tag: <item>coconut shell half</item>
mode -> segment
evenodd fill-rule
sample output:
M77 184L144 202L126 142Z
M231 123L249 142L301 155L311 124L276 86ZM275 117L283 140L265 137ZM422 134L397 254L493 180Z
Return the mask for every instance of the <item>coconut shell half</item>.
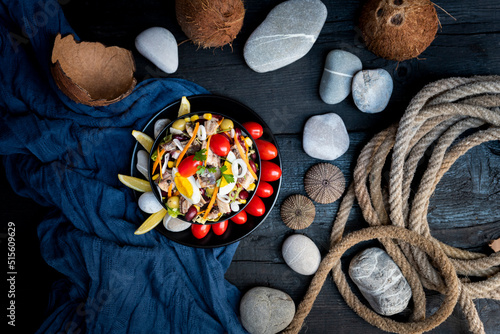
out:
M104 106L121 100L132 92L137 82L134 77L135 63L131 51L115 46L109 47L97 42L76 42L73 35L62 37L59 33L55 39L51 60L52 64L51 71L57 85L68 97L77 102L92 106Z
M176 18L183 31L192 42L202 48L221 47L227 44L231 44L242 28L245 12L244 5L242 0L176 0Z
M368 0L363 7L359 21L359 26L368 49L378 56L391 60L402 61L416 57L422 53L431 43L434 39L437 32L439 22L434 5L428 0Z

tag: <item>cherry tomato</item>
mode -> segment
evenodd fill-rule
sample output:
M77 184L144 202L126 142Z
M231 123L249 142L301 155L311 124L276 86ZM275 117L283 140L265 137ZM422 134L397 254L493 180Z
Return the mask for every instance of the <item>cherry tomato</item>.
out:
M203 225L199 224L192 224L191 229L194 237L198 239L201 239L205 237L208 233L210 231L211 225L206 225L208 224Z
M261 198L257 196L254 196L250 202L247 205L244 210L249 214L253 216L257 216L258 217L264 215L265 211L265 206Z
M250 122L246 122L242 124L245 129L246 129L248 133L253 139L257 139L261 137L263 133L263 127L259 124L255 122L251 121Z
M215 134L211 136L210 141L210 149L217 155L223 157L227 156L230 150L230 143L226 136L222 135L223 134Z
M276 164L272 162L263 160L262 162L261 160L261 180L264 181L270 182L278 180L281 176L282 172L279 166Z
M216 224L213 224L212 228L214 233L219 236L223 234L226 230L228 226L228 222L227 220Z
M266 141L258 139L255 140L260 156L261 160L271 160L277 157L278 153L278 151L275 145L267 141Z
M247 219L247 213L243 210L241 211L230 219L232 221L237 224L242 224L246 223Z
M260 197L262 198L266 198L271 196L273 194L274 190L271 184L268 183L264 181L260 181L257 189L255 194Z
M178 170L181 175L182 176L187 178L193 175L197 172L198 166L202 165L203 162L201 161L194 160L194 154L183 159L180 163L178 167Z

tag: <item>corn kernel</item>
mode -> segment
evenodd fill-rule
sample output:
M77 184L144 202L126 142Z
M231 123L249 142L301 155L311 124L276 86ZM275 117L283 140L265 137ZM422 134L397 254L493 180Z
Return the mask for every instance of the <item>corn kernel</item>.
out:
M188 117L185 117L184 120L185 122L189 122L192 120Z
M255 190L256 186L255 183L253 183L249 185L247 190L251 191Z
M210 113L205 113L203 116L204 119L207 120L211 120L212 118L212 114Z
M199 116L197 115L193 115L193 117L192 115L190 119L192 123L193 122L194 122L199 119Z
M247 200L241 199L238 201L242 204L246 204Z
M155 174L152 178L154 180L156 180L159 176L159 174Z
M168 161L167 167L169 168L173 168L174 164L174 162L172 161Z
M251 147L253 144L252 140L248 137L245 137L245 142L248 147Z

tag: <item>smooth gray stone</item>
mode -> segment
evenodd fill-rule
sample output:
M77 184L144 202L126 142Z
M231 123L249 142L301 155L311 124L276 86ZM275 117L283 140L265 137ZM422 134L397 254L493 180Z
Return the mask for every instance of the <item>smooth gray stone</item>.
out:
M360 111L367 113L377 113L383 111L389 102L393 89L393 81L391 76L385 69L375 69L373 70L362 70L355 74L352 83L352 93L354 102Z
M152 27L140 33L135 40L135 46L140 53L163 71L170 74L175 72L178 67L178 49L176 40L172 33L167 29L160 27Z
M375 247L369 248L358 254L352 259L349 268L349 275L368 302L377 313L388 316L402 312L407 306L412 296L411 288L397 265L384 250Z
M295 314L295 304L289 295L279 290L265 287L256 287L249 290L242 298L240 304L241 323L248 332L252 334L272 334L280 332L290 324Z
M343 155L348 149L350 141L345 125L341 117L333 113L329 113L327 114L314 116L308 119L305 125L303 133L303 147L305 152L311 157L324 160L333 160Z
M353 54L342 50L331 50L327 56L323 73L320 84L319 91L320 96L323 101L328 104L337 104L344 100L351 93L351 85L354 74L362 69L362 64L360 59Z
M290 268L296 272L303 275L313 275L317 270L321 261L321 255L318 248L311 239L304 235L298 234L294 234L286 239L282 247L282 254L285 261Z
M256 29L251 35L247 41L244 48L244 57L248 66L255 71L261 73L275 70L290 64L306 55L312 47L316 40L326 20L327 14L326 6L320 0L290 0L282 3L273 8L265 19Z

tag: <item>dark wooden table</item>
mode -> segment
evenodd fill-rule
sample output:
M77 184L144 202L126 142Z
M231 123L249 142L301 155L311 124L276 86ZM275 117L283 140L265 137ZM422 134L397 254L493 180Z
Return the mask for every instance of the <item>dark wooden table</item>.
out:
M456 76L500 74L500 2L496 0L465 1L461 0L435 2L451 14L438 10L441 25L436 38L420 58L398 63L377 57L365 48L355 24L363 1L324 1L328 9L327 21L315 45L305 57L287 67L264 74L253 72L243 61L243 46L250 34L280 0L245 0L246 13L243 28L231 47L227 46L222 49L198 49L189 42L179 46L179 70L171 75L165 74L139 54L134 48L134 37L146 28L160 26L169 29L179 42L186 39L176 21L173 1L63 0L61 4L69 21L81 39L124 47L133 51L137 66L136 78L140 81L150 78L174 77L194 81L214 93L233 98L251 107L265 120L277 137L283 161L283 182L277 204L263 225L241 242L225 277L243 291L255 286L266 286L283 290L299 303L309 284L311 277L296 274L285 264L281 254L281 246L285 238L294 232L282 224L279 213L280 204L288 196L296 193L305 194L302 178L307 169L320 161L306 155L302 149L301 136L304 123L310 116L333 112L343 117L352 142L347 153L333 163L341 168L349 183L356 156L372 135L400 118L411 98L426 84L438 79ZM487 241L500 237L500 142L490 142L472 150L459 160L444 177L431 201L429 220L433 235L448 244L466 249L487 251ZM51 283L61 275L44 263L39 254L36 227L46 210L14 194L7 182L2 168L1 188L2 222L16 221L18 246L18 323L29 332L35 331L43 320ZM357 54L366 69L384 68L393 76L394 91L387 109L379 114L368 115L358 111L350 97L338 105L327 105L319 98L318 89L326 54L332 49L341 49ZM302 333L376 333L380 331L357 316L346 304L329 277L303 327ZM338 206L338 202L328 205L316 204L316 218L312 226L299 232L311 237L324 255L328 247L328 238ZM500 333L500 301L478 300L476 305L488 333ZM437 333L467 333L467 327L461 311L457 308L449 319L433 331ZM351 214L348 226L349 232L366 226L358 209ZM430 294L431 309L440 301L439 296Z

